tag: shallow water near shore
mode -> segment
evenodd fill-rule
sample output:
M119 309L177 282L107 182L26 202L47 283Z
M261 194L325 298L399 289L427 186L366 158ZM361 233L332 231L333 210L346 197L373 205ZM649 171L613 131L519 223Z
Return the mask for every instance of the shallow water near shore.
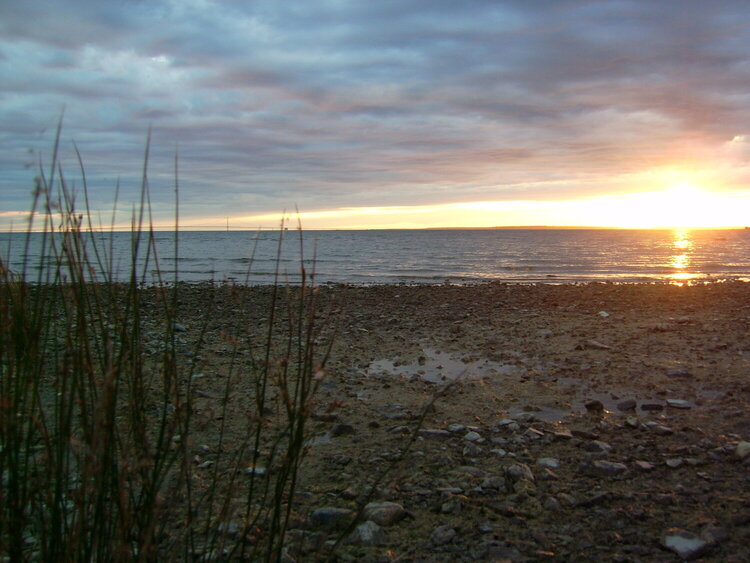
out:
M633 282L664 281L680 282L750 278L750 230L681 230L531 229L465 230L285 231L183 232L179 234L179 255L175 258L175 236L173 232L156 232L154 241L159 263L139 261L137 270L145 283L177 279L190 283L206 281L263 284L272 283L277 277L283 283L300 283L300 263L317 283L343 283L364 285L402 283L473 283L492 280L518 282L565 283L585 281L610 281ZM130 275L132 234L126 232L104 233L85 233L89 255L96 266L94 248L98 250L103 266L117 278ZM32 233L28 255L23 255L25 233L0 233L3 261L18 271L26 270L29 279L39 276L42 233Z

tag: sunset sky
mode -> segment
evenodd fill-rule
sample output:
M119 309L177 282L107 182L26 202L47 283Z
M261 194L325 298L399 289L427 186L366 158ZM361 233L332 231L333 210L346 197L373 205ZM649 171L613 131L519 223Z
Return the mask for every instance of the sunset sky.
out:
M280 211L299 209L304 228L404 228L449 226L572 225L641 227L740 226L750 224L750 6L747 1L390 0L365 1L311 0L210 1L206 0L8 0L0 3L0 229L23 229L40 160L48 166L57 122L64 111L61 157L69 185L82 185L72 142L78 145L85 165L94 215L108 225L118 180L119 221L125 225L138 194L147 130L153 128L149 177L155 224L170 225L174 216L174 156L179 153L180 221L188 228L252 228L277 226Z

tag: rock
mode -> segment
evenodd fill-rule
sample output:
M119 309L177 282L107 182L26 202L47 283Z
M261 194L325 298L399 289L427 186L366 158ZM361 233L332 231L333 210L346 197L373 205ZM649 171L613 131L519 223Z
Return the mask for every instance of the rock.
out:
M506 467L505 471L506 475L510 481L515 482L520 480L524 480L534 482L534 476L531 470L528 465L522 464L516 464Z
M467 429L466 428L463 424L454 423L449 425L447 430L452 433L459 433Z
M504 490L506 487L506 482L505 478L497 476L491 476L486 478L482 481L481 486L484 489Z
M662 541L662 545L675 553L684 560L689 560L699 557L710 547L710 543L699 536L687 531L676 528L671 528L665 535Z
M456 530L452 526L448 525L442 525L435 528L431 534L430 539L434 546L439 546L444 545L451 542L457 534Z
M391 526L409 515L402 505L391 502L372 502L365 506L364 513L364 517L378 525L385 527Z
M626 420L626 425L630 427L631 428L638 428L640 425L639 421L636 417L632 416L628 416Z
M598 440L594 440L586 443L584 447L585 450L591 452L609 452L612 448L612 446L605 442Z
M678 399L667 399L666 402L668 407L680 409L691 409L692 405L689 401Z
M587 401L584 405L587 411L592 412L600 412L604 410L604 403L597 399L591 401Z
M635 460L634 464L636 468L642 471L649 471L654 470L656 466L652 463L645 461Z
M366 546L379 546L384 544L386 540L386 534L382 527L372 521L368 520L356 527L354 531L347 537L347 543L352 544Z
M588 440L595 440L599 437L596 433L588 431L576 429L571 430L571 434L575 437Z
M735 450L735 455L742 460L747 459L750 455L750 442L744 441L740 441L737 446Z
M560 467L560 463L558 459L554 458L539 458L536 463L542 467L552 469L556 469Z
M443 438L450 437L451 433L449 431L441 429L419 429L419 435L430 438Z
M356 433L355 429L352 425L346 424L335 424L330 431L330 437L337 437L347 435L352 435Z
M266 468L257 466L249 466L244 469L244 474L249 475L261 476L265 476L267 472Z
M549 511L556 512L561 509L561 505L559 501L554 497L549 497L545 498L542 504L543 508Z
M600 317L603 318L607 318L611 315L606 311L600 311L596 314Z
M610 477L621 475L627 471L627 466L622 463L606 461L607 460L593 460L590 464L586 464L582 467L583 471L589 474L597 476Z
M464 436L464 440L471 442L476 442L480 443L484 441L484 440L480 434L474 431L470 431Z
M313 526L317 528L321 528L327 530L341 530L346 528L349 524L354 515L352 510L333 507L324 507L315 510L311 513L310 520Z
M641 410L652 412L657 412L663 410L663 405L660 403L650 402L645 403L641 404Z
M666 377L679 378L689 378L693 377L692 373L684 369L673 369L675 370L670 370L666 372Z
M674 469L681 467L685 463L683 459L681 458L671 458L666 460L666 465L671 468Z
M657 434L662 435L670 435L674 433L673 429L669 427L656 423L652 421L649 421L644 423L645 426Z
M173 326L175 332L186 332L188 329L183 325L179 323L175 323Z
M617 403L617 409L623 412L631 411L635 410L637 404L636 400L632 399L626 399Z

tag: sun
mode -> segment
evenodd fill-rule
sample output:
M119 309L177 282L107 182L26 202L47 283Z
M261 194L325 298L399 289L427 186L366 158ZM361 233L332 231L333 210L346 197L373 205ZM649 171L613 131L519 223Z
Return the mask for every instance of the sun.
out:
M742 217L747 210L746 203L709 190L689 181L681 181L672 184L659 191L644 192L627 195L617 199L612 224L617 226L635 228L720 228L740 225L748 219Z

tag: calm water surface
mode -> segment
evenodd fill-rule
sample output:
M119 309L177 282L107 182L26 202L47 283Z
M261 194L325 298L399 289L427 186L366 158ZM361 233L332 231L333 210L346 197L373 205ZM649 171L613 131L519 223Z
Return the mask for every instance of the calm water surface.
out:
M314 272L316 283L339 282L359 284L401 283L470 283L489 280L521 282L638 281L671 281L750 278L750 230L518 230L408 230L322 231L250 232L185 232L179 234L179 254L175 259L175 234L170 232L155 233L158 268L152 256L146 261L143 248L137 261L139 277L149 283L158 280L158 271L167 280L178 279L185 282L216 281L233 281L241 283L271 283L276 275L277 254L280 250L279 273L282 280L299 283L302 263L309 274ZM97 249L104 269L115 273L117 279L126 280L131 270L131 233L96 233L88 236L86 249L94 262ZM0 250L4 262L20 273L25 267L27 278L36 279L41 269L40 260L41 234L32 234L28 254L24 253L24 234L0 234Z

